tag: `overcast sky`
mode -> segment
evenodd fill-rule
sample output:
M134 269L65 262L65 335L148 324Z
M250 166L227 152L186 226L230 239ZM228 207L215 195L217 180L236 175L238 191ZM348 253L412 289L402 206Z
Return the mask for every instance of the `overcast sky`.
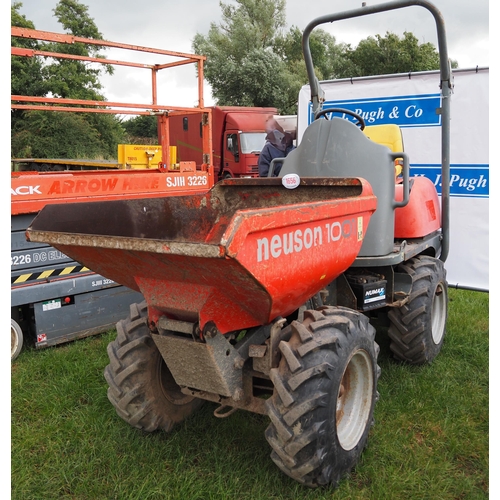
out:
M207 34L211 23L220 21L221 8L217 0L79 0L89 8L88 12L106 40L187 53L192 53L192 40L196 33ZM460 68L489 66L489 0L434 0L434 4L442 13L446 28L449 57L458 61ZM388 31L401 35L406 31L413 32L420 42L430 42L437 46L436 27L433 17L425 8L413 6L393 11L320 26L333 35L337 41L349 43L354 47L361 39L378 34L383 36ZM106 97L110 101L151 102L150 75L144 70L132 72L119 69L113 77L102 80ZM286 16L287 28L295 26L303 30L309 22L318 17L361 7L361 0L287 0ZM159 103L183 106L193 106L197 104L196 78L193 65L179 70L165 70L159 84ZM58 0L22 0L20 12L35 24L36 29L57 32L64 31L52 14ZM126 59L131 55L106 51L107 58ZM205 87L205 105L212 105L210 89ZM368 6L382 2L373 0L366 0ZM153 63L164 62L157 59L146 61ZM227 0L223 3L234 3Z

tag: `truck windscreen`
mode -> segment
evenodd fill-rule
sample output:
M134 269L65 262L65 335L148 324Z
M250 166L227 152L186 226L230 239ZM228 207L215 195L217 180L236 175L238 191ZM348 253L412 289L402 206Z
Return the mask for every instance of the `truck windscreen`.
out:
M266 132L254 132L252 133L240 133L241 152L244 154L255 153L260 153L265 143Z

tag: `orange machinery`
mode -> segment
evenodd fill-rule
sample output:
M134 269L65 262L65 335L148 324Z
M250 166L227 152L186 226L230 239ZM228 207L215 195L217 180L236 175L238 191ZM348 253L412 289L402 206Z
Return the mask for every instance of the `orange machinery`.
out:
M204 193L215 184L211 145L212 109L204 106L203 89L203 70L204 56L176 52L17 27L11 27L11 37L69 44L80 43L114 49L131 54L152 54L164 61L158 64L146 64L131 61L80 56L16 47L11 48L11 56L66 58L87 62L149 70L151 74L151 103L145 104L16 95L11 96L11 109L62 112L106 113L124 115L155 115L158 119L158 141L161 146L161 159L157 168L140 170L91 170L51 172L24 171L11 173L11 358L15 359L21 351L25 336L34 339L36 347L43 347L101 332L114 327L117 321L127 315L129 305L143 298L139 293L101 276L48 245L28 243L24 233L38 212L46 205L72 203ZM202 136L203 162L197 166L192 162L177 163L169 143L169 118L178 114L186 115L190 113L202 114L203 119ZM157 78L159 71L195 63L198 77L198 106L190 108L160 103L158 99Z

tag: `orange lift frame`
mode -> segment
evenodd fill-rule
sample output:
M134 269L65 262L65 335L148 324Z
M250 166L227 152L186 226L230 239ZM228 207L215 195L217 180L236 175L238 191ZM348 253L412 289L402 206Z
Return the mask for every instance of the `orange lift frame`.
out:
M203 89L205 56L184 53L103 40L98 40L50 32L17 27L11 27L11 36L26 39L33 39L67 44L71 45L77 43L159 55L178 59L174 61L162 64L147 64L128 61L50 52L18 47L11 47L11 55L29 57L48 57L117 66L126 66L141 69L149 69L151 73L151 104L145 104L91 100L70 99L54 97L43 97L16 95L11 95L11 108L15 109L96 113L146 115L154 114L158 116L158 136L159 142L162 146L162 169L171 169L168 127L168 115L205 112L207 127L203 127L203 137L204 163L202 167L208 171L213 183L213 169L211 135L211 109L204 105ZM198 77L198 107L183 107L158 103L158 88L157 77L160 70L176 67L189 64L195 64Z

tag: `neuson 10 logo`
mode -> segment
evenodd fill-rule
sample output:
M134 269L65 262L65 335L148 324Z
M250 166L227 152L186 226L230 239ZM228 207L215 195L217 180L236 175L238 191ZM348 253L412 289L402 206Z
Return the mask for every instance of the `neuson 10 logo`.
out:
M266 261L270 259L275 259L295 253L301 253L326 244L331 244L343 239L354 237L358 241L363 240L363 219L360 215L360 217L325 223L320 225L302 227L286 232L280 232L270 236L257 239L257 262Z

